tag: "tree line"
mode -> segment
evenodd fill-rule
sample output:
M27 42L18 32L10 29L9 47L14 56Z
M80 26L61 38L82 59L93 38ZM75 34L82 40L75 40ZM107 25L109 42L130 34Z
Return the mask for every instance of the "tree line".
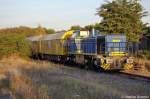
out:
M28 57L30 54L30 43L26 38L26 37L38 35L49 34L55 33L55 30L53 29L47 29L40 26L36 27L38 28L33 28L22 26L13 28L0 29L0 58L2 58L4 56L9 56L15 53L16 54L22 57Z
M8 33L12 34L16 34L15 33L19 35L22 34L28 37L29 36L39 35L44 34L50 34L55 33L55 30L53 29L47 29L43 27L39 26L37 28L33 28L22 26L19 27L11 28L0 29L0 35L5 34L10 34Z

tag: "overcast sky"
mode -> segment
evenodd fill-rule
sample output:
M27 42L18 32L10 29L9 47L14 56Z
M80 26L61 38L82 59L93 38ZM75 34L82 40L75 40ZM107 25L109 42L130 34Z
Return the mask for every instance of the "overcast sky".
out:
M105 0L0 0L0 28L14 27L19 26L27 26L36 27L39 25L49 28L53 28L59 30L64 29L68 29L70 26L75 25L79 25L83 26L89 24L100 22L100 18L99 17L95 15L96 11L96 7L97 8L104 3ZM150 15L150 0L142 0L142 4L144 8L148 11L149 11L149 15ZM146 17L145 19L144 17L143 21L146 22L150 23L150 16Z

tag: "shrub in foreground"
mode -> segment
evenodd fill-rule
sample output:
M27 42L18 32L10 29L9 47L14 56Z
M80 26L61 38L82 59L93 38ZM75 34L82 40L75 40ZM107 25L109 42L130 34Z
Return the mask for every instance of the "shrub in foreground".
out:
M6 34L1 34L0 39L0 58L4 57L5 55L6 57L11 55L14 54L18 54L20 56L26 57L30 55L30 45L29 41L27 41L24 35L13 34L9 34L10 33Z

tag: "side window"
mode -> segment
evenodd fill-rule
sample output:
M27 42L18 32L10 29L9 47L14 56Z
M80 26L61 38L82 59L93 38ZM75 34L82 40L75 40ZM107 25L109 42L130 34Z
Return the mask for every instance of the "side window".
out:
M36 42L34 40L33 42L33 48L37 47L36 46Z
M49 48L51 48L51 41L47 41L48 47Z

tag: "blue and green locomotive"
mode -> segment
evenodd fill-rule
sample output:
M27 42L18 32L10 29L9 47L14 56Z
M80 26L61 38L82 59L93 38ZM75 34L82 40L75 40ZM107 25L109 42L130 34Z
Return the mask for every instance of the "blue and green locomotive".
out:
M89 31L66 31L68 32L64 32L46 35L42 36L34 37L27 38L32 42L32 52L34 56L37 55L44 58L52 60L67 62L74 62L83 65L87 68L94 68L106 70L114 70L131 69L133 66L133 58L129 56L127 48L127 43L126 36L117 34L111 35L98 35L94 30L91 34Z

